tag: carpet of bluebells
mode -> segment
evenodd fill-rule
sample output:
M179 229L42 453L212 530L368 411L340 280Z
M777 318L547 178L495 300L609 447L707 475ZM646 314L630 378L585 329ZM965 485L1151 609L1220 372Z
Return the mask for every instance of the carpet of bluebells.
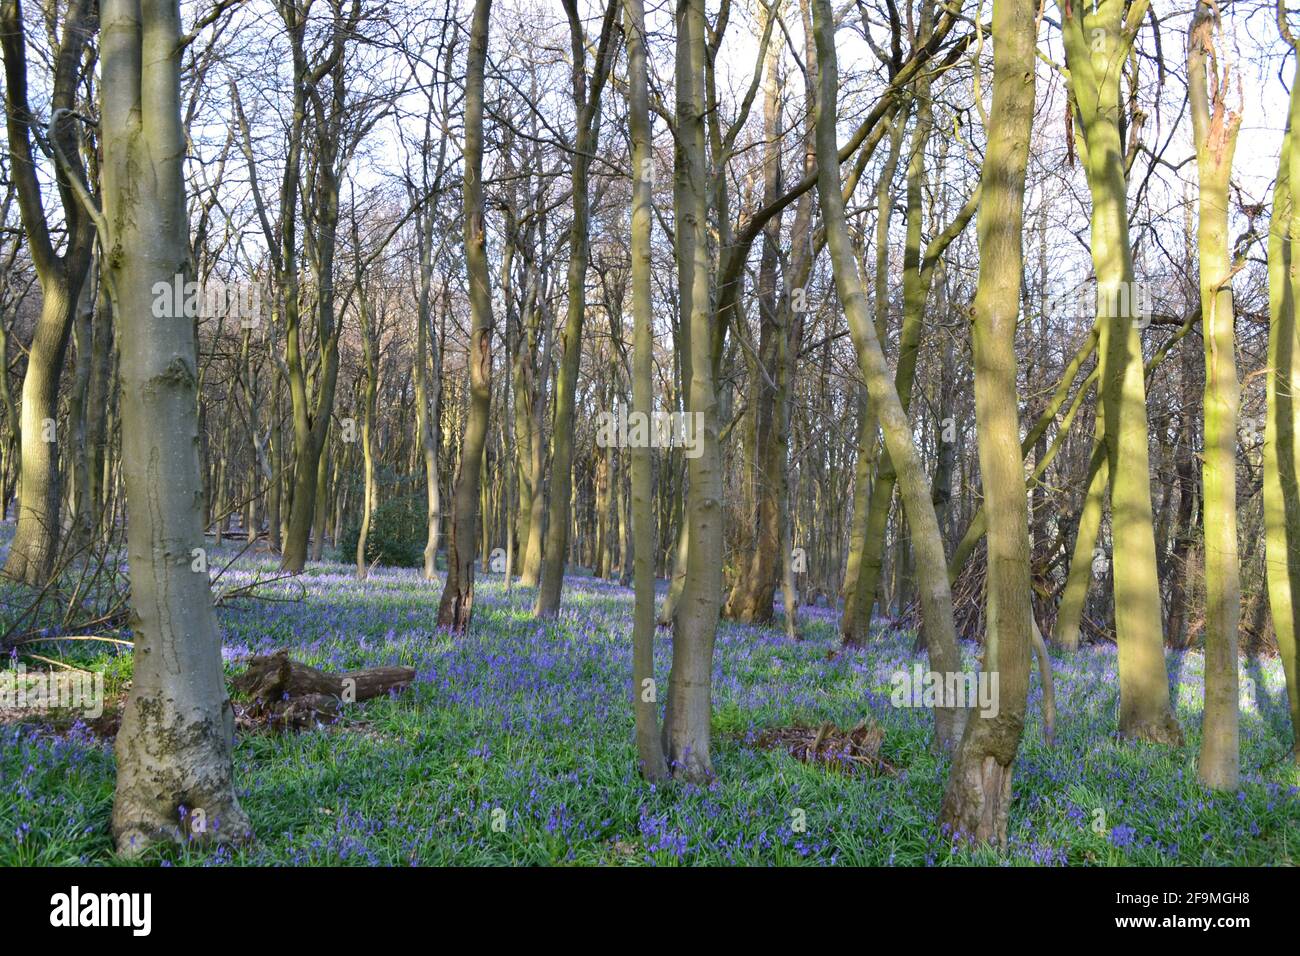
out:
M828 659L838 640L831 611L803 609L803 642L787 642L780 626L720 625L714 679L714 781L707 786L650 787L634 771L630 674L631 592L612 583L571 575L559 620L543 624L531 618L532 591L505 588L499 574L479 577L471 632L457 638L434 625L440 584L423 582L416 571L377 569L360 583L345 564L321 562L294 581L269 584L260 593L280 600L237 599L219 611L228 675L238 673L242 657L288 647L299 660L332 670L398 663L417 668L417 682L402 694L354 706L338 724L302 734L241 734L234 757L240 798L258 833L258 843L237 849L196 845L159 851L144 862L157 865L671 864L1042 865L1293 864L1300 849L1300 777L1284 755L1290 739L1282 673L1276 660L1243 661L1255 693L1243 695L1241 791L1227 796L1207 792L1195 782L1203 677L1199 653L1170 654L1169 669L1188 745L1177 751L1113 740L1118 691L1115 648L1099 646L1054 659L1059 715L1055 748L1041 743L1037 676L1017 770L1007 850L951 848L935 828L948 762L929 753L930 712L891 706L892 675L913 665L913 635L896 630L875 634L868 649ZM114 863L108 827L114 780L113 748L80 724L56 730L32 721L0 723L0 865ZM831 721L847 729L869 716L885 730L883 754L898 772L878 777L847 774L753 746L764 728ZM95 645L50 642L41 654L73 656L107 670L110 691L129 679L130 657ZM275 574L274 558L242 557L221 577L220 586L237 587ZM661 630L656 651L657 674L666 682L671 638Z

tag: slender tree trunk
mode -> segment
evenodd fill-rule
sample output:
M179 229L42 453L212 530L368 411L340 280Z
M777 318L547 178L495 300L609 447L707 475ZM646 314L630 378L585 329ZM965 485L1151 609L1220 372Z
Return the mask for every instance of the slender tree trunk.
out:
M658 620L660 626L667 626L671 624L675 616L686 582L690 527L686 515L682 513L672 563L668 591L662 604Z
M993 0L994 75L981 187L982 198L978 226L980 271L972 318L976 411L980 473L988 517L985 656L984 673L997 676L996 714L973 713L951 768L939 821L954 837L1004 845L1011 799L1013 767L1024 725L1033 632L1028 501L1019 443L1016 337L1023 267L1022 229L1025 181L1035 101L1036 5L1033 0Z
M723 610L724 616L746 623L765 623L772 620L774 595L781 569L782 477L785 466L786 447L780 440L781 393L780 345L787 334L777 296L777 273L782 231L781 214L775 215L764 227L757 289L760 329L758 354L751 357L755 373L751 376L753 436L746 458L756 498L749 551L744 569L738 574ZM774 43L769 46L765 66L763 185L763 205L774 203L783 191L781 171L783 85L780 69L782 46Z
M714 641L721 602L723 554L723 526L721 456L719 447L717 398L713 374L713 344L710 301L711 264L706 229L708 180L706 167L704 78L706 21L703 0L682 0L679 7L677 44L678 204L678 245L679 298L687 307L680 326L689 343L690 373L686 404L699 442L699 455L688 460L687 517L689 532L684 584L673 622L673 658L664 730L669 767L676 777L699 782L711 776L711 687Z
M435 579L440 517L440 497L437 452L429 397L429 327L431 320L431 279L432 265L427 251L421 256L419 297L414 378L417 424L425 478L426 518L426 542L423 552L423 578L430 581ZM426 246L432 246L432 228L430 224L421 232L421 242ZM440 369L440 355L435 347L433 361L435 370ZM434 371L435 379L440 375L440 371Z
M876 396L868 395L865 416L860 424L859 456L854 483L854 531L850 543L860 545L861 553L849 557L848 566L854 570L851 597L846 573L846 606L841 625L842 639L847 647L865 640L879 592L887 538L887 525L892 506L893 484L886 491L876 479L878 467L888 455L878 440L880 417ZM901 107L893 116L889 132L890 148L876 186L876 246L874 283L876 336L882 342L887 340L889 328L889 235L892 220L893 184L901 154L909 110ZM906 412L906 400L902 400Z
M1091 247L1097 282L1100 382L1111 498L1112 558L1116 636L1119 650L1120 732L1125 737L1179 746L1183 738L1173 714L1163 650L1163 626L1152 514L1145 380L1138 324L1138 296L1128 232L1127 182L1120 128L1120 82L1124 64L1147 7L1147 1L1101 0L1093 8L1062 2L1062 26L1074 104L1083 134L1086 170L1092 200Z
M4 570L5 575L32 585L44 582L54 569L59 547L63 490L59 467L58 392L65 354L76 309L75 293L67 282L53 281L43 289L42 307L29 353L26 373L23 380L20 423L21 473L17 527Z
M586 69L586 43L575 0L564 0L570 23L574 105L579 113L571 166L573 217L570 230L567 281L567 314L561 341L560 369L556 387L550 503L540 581L533 613L540 617L553 617L560 608L566 557L570 532L575 408L583 328L586 312L586 282L589 247L589 175L592 155L598 142L600 94L611 65L608 55L617 0L609 0L589 90Z
M1191 557L1196 541L1196 500L1198 491L1194 448L1195 422L1204 404L1196 392L1195 362L1204 360L1188 342L1182 349L1182 376L1183 406L1182 417L1174 449L1176 486L1178 490L1178 504L1174 519L1173 540L1165 573L1171 578L1166 639L1171 646L1181 648L1188 646L1192 631L1187 624L1194 586L1191 571Z
M867 308L864 290L849 236L837 163L836 116L838 74L830 0L813 0L813 14L820 72L817 116L818 189L837 292L849 322L862 373L872 399L878 409L885 444L898 469L900 493L912 529L920 582L923 623L932 670L944 675L960 671L946 561L926 475ZM938 750L951 751L960 736L965 715L959 707L938 707L935 714L935 743Z
M1096 574L1095 551L1104 511L1109 469L1104 436L1104 426L1099 410L1084 502L1078 522L1072 556L1058 613L1056 630L1054 635L1055 643L1064 650L1075 651L1079 647L1082 617L1091 580Z
M463 189L465 254L469 285L471 324L467 362L470 379L470 405L453 494L453 514L448 546L448 571L438 610L438 625L462 632L468 629L472 613L477 537L477 503L482 459L486 443L491 399L491 362L492 303L486 245L482 175L483 147L483 92L491 0L476 0L470 35L465 96L464 171Z
M1297 649L1300 645L1300 618L1294 612L1294 602L1300 598L1300 440L1300 340L1296 320L1296 304L1300 288L1300 262L1295 261L1294 240L1300 236L1300 208L1293 185L1300 180L1300 55L1293 76L1288 122L1275 189L1268 255L1270 318L1266 387L1267 410L1263 464L1263 488L1267 578L1270 609L1288 691L1293 738L1292 745L1294 761L1300 766L1300 673L1297 668Z
M653 365L653 311L651 281L651 244L654 160L650 121L645 20L643 0L624 0L628 56L628 104L632 149L633 187L631 229L632 300L634 331L632 366L633 412L648 414L652 411ZM669 776L658 725L657 685L654 679L653 643L656 629L654 555L651 543L655 536L652 502L652 450L646 445L629 448L631 467L631 515L634 539L639 543L634 556L633 697L639 771L651 783Z
M94 510L91 497L90 462L88 443L88 428L91 374L93 365L92 347L95 294L92 281L83 281L79 303L73 323L72 336L75 358L73 381L68 398L68 422L72 432L69 500L71 513L69 517L70 542L74 548L81 548L90 541L94 528Z
M853 482L853 508L849 542L849 549L843 586L844 605L840 620L841 642L847 647L860 645L865 641L871 616L871 607L860 601L866 590L863 586L865 556L868 550L868 525L872 509L872 469L875 456L873 447L878 443L878 423L865 394L861 394L858 403L858 447ZM879 557L882 548L876 548L875 553Z
M1241 115L1226 108L1231 72L1225 50L1215 41L1222 38L1217 7L1200 0L1191 24L1188 45L1189 104L1192 114L1199 180L1199 270L1205 364L1203 486L1206 596L1205 703L1198 777L1208 788L1236 790L1239 778L1238 683L1238 636L1241 600L1238 557L1236 476L1237 426L1240 392L1235 357L1235 335L1231 257L1228 232L1228 189Z
M358 290L358 312L360 319L365 366L365 376L361 438L363 466L363 480L362 513L355 554L355 573L358 580L364 580L368 575L367 544L371 521L376 502L375 463L373 436L377 414L378 374L376 351L377 344L374 340L366 295L363 290ZM357 239L354 225L354 245Z
M329 484L330 448L327 429L321 452L318 457L315 490L315 509L310 552L311 560L319 562L323 557L329 509L328 492Z
M284 461L281 409L281 375L273 365L271 372L272 377L269 439L271 470L269 479L267 511L268 539L270 550L274 553L280 552L282 543L282 526L283 510L282 505L284 477Z

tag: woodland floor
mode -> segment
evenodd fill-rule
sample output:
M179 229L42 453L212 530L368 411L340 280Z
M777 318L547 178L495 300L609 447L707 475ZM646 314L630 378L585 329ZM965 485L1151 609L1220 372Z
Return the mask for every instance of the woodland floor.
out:
M293 601L239 600L219 611L228 675L240 672L239 659L286 646L298 660L334 670L397 663L417 668L417 682L400 696L355 705L336 726L300 733L242 733L235 756L239 795L260 840L242 849L186 847L159 852L147 864L819 864L894 865L1001 864L1293 864L1300 853L1300 777L1282 755L1289 737L1282 675L1277 660L1242 662L1259 689L1242 713L1243 786L1237 795L1210 795L1195 782L1202 690L1202 658L1195 652L1168 655L1187 745L1177 751L1113 741L1118 688L1114 647L1093 647L1054 660L1059 715L1055 748L1044 746L1035 709L1017 761L1008 850L949 849L934 826L948 764L927 752L930 712L891 706L891 674L913 664L911 633L880 632L865 650L828 659L838 640L829 611L804 609L804 642L790 644L779 628L720 624L715 669L715 781L707 787L648 788L635 774L630 697L631 591L590 577L569 577L562 617L546 625L530 619L531 591L505 592L499 574L479 577L471 633L456 639L434 628L440 584L421 581L416 570L377 570L361 584L346 565L322 561L294 583L270 585L264 592ZM0 723L0 866L114 863L108 829L114 782L112 744L79 724L59 732L35 723ZM873 777L805 763L757 745L764 731L795 724L854 726L869 717L885 732L881 752L895 773ZM110 697L129 679L130 653L114 656L100 645L50 642L41 652L107 668ZM273 557L241 558L220 581L227 588L275 574ZM661 630L655 657L662 687L668 675L669 633ZM1030 709L1040 696L1035 675ZM807 829L795 831L800 809Z

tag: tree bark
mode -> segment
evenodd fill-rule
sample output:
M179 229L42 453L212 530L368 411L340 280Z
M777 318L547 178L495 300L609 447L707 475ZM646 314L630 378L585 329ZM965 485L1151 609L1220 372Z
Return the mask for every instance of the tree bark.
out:
M1300 75L1300 53L1292 85L1287 129L1283 141L1270 229L1268 262L1270 315L1266 385L1267 410L1263 462L1263 489L1267 580L1270 610L1287 685L1293 737L1292 748L1294 762L1300 765L1300 675L1297 668L1297 649L1300 645L1300 618L1294 612L1294 601L1300 598L1300 441L1300 401L1300 340L1296 320L1296 303L1300 288L1300 262L1296 262L1294 242L1300 235L1300 208L1293 183L1300 183Z
M135 648L132 686L116 742L118 774L111 829L119 853L137 857L156 842L194 840L236 842L251 838L251 826L236 797L232 770L233 715L226 689L207 570L194 570L194 555L203 545L196 403L196 345L193 321L185 315L154 316L154 285L170 286L176 274L191 275L183 170L185 141L180 109L180 18L177 0L103 0L102 111L104 215L100 226L108 281L122 332L121 366L122 458L130 517L127 529Z
M645 414L652 412L653 364L653 312L651 283L654 155L650 127L646 32L643 0L624 0L628 55L628 104L632 151L633 188L630 235L634 334L632 364L633 411ZM635 594L633 633L633 701L639 770L644 779L654 782L667 778L668 770L660 737L656 684L654 678L653 643L656 629L654 555L650 544L655 537L652 503L652 450L645 446L629 448L631 467L631 516L634 540L643 543L634 550L633 571Z
M932 671L954 674L960 669L945 556L926 475L867 308L864 290L849 236L837 164L836 113L838 74L830 0L813 0L813 17L820 70L817 115L818 190L837 292L846 313L866 386L878 408L885 444L898 469L900 493L912 530L920 583L923 622ZM939 707L935 714L935 744L942 751L951 751L960 736L965 713L957 707Z
M1232 268L1228 231L1228 190L1241 114L1227 109L1230 65L1220 60L1227 54L1215 41L1222 36L1217 8L1206 0L1200 0L1190 27L1188 46L1189 97L1199 177L1198 218L1199 274L1205 356L1203 484L1205 583L1206 587L1205 700L1198 777L1205 786L1221 790L1236 790L1239 778L1238 643L1241 598L1238 553L1236 476L1237 430L1240 390L1236 365Z
M1030 651L1033 631L1028 500L1019 441L1016 336L1023 268L1022 228L1025 181L1035 101L1035 51L1038 25L1035 0L994 0L992 31L994 47L993 89L981 183L982 199L978 223L980 270L972 317L978 457L988 519L984 672L997 676L996 714L973 713L953 762L939 820L954 838L1005 845L1015 757L1023 730L1028 691Z
M483 94L491 0L476 0L470 34L465 97L465 132L463 192L464 218L464 241L469 290L471 321L467 361L469 372L470 403L453 494L453 514L448 546L447 575L438 610L438 625L461 633L468 629L472 614L477 538L479 483L489 421L491 394L491 367L492 303L486 247L482 174L483 156Z
M1120 732L1124 737L1179 746L1183 736L1173 715L1163 649L1162 609L1153 530L1145 382L1136 308L1138 296L1128 232L1127 179L1120 130L1120 82L1125 61L1148 5L1147 0L1100 0L1093 8L1060 0L1062 27L1074 105L1082 133L1085 166L1092 200L1091 247L1097 282L1100 378L1111 501L1113 585L1120 688Z

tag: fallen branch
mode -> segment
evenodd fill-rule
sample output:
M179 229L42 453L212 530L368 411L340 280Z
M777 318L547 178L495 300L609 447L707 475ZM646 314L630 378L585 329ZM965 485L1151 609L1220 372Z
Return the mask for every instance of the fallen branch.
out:
M894 768L881 755L884 732L877 724L864 720L850 730L844 730L829 722L823 723L818 728L799 726L774 728L763 731L751 744L761 749L782 750L801 762L824 766L842 771L856 770L875 775L894 773Z

